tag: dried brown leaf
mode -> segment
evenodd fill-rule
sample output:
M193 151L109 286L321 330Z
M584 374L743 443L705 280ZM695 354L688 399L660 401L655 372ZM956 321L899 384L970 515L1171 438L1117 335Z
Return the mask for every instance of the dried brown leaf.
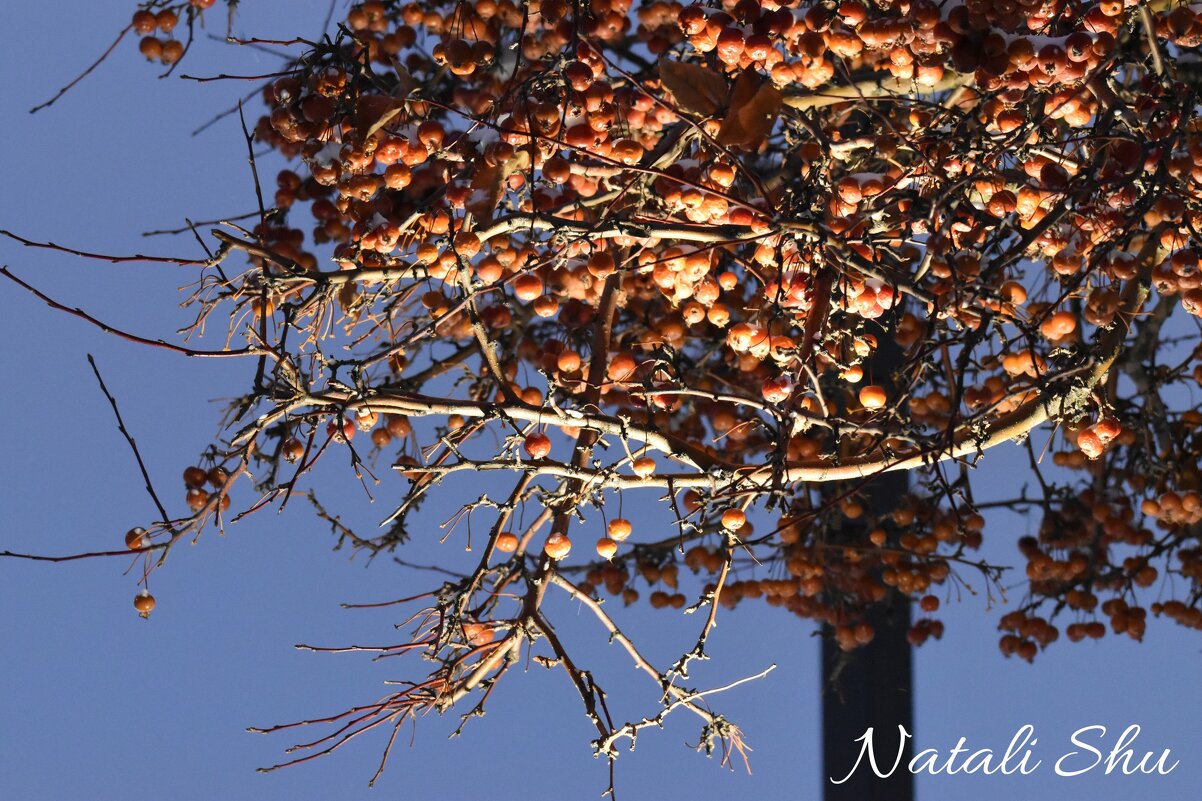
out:
M405 107L405 100L389 96L369 95L360 98L356 106L356 128L361 137L361 141L365 141L393 120Z
M664 60L659 63L658 70L661 83L671 94L677 105L684 110L703 116L711 116L725 104L728 91L726 79L721 75L703 66L679 61Z
M487 165L477 171L472 181L473 199L467 204L467 208L482 224L488 224L503 195L506 181L513 173L528 169L530 165L529 153L525 149L515 152L514 156L496 165Z
M771 83L763 82L750 71L744 71L739 77L731 94L730 111L721 126L717 138L719 144L730 147L738 146L753 150L757 149L770 132L782 107L784 97Z

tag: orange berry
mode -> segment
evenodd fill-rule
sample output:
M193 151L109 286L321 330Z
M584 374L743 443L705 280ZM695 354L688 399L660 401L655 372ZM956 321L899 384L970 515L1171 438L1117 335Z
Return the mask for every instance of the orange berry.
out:
M506 553L510 553L515 552L519 544L518 538L513 532L505 531L498 534L495 544L496 550Z
M745 512L739 509L733 508L724 511L721 517L721 523L724 528L730 531L737 531L743 528L747 521Z
M197 488L201 487L206 483L208 475L206 471L199 467L193 466L189 466L183 473L183 480L187 488Z
M1077 437L1077 444L1082 453L1089 459L1096 459L1102 455L1105 450L1105 446L1101 438L1090 427L1081 431Z
M402 414L390 414L386 416L386 428L391 435L396 438L402 438L407 436L411 432L412 427L407 416Z
M598 278L604 278L616 271L616 263L612 255L604 251L597 251L590 256L587 263L587 268L590 274Z
M144 590L135 596L133 603L135 608L139 614L144 619L148 617L155 607L156 603L154 598L148 591Z
M598 540L596 544L596 550L598 555L602 558L608 560L612 559L617 552L618 546L616 541L607 537L603 537Z
M548 295L543 295L535 299L533 306L534 311L539 317L546 318L554 316L559 311L559 301L553 297Z
M136 33L144 35L148 34L154 31L158 24L155 14L145 9L141 9L133 14L132 23L134 29Z
M445 134L445 130L440 122L432 120L427 120L419 125L417 135L420 142L430 151L437 150L442 146Z
M582 362L580 355L574 351L564 351L558 355L556 363L557 368L560 372L567 373L572 373L580 369Z
M1108 442L1122 434L1123 429L1122 425L1116 418L1110 417L1103 418L1093 427L1099 438L1104 442Z
M652 475L655 471L656 467L656 463L654 459L650 457L639 457L632 462L632 469L635 474L641 478L646 478Z
M206 476L208 483L216 489L222 488L229 481L229 474L224 468L218 467L213 467L208 472Z
M544 551L548 557L556 561L561 560L567 556L571 548L571 541L566 535L558 533L553 533L547 539L544 546Z
M403 189L408 186L412 179L412 172L409 166L399 163L395 163L388 166L383 175L385 186L390 189L397 190Z
M526 437L523 444L526 451L532 459L539 460L546 458L549 454L552 446L551 441L547 435L535 432Z
M192 511L197 512L201 510L207 503L209 499L209 493L203 489L193 488L188 490L186 497L186 502L188 506Z
M178 23L178 18L177 14L169 9L164 9L155 16L155 21L158 28L164 33L169 33L175 28Z
M163 63L168 64L173 64L177 62L182 58L184 51L184 46L182 42L173 39L167 41L162 44L162 52L160 57Z
M634 357L627 353L618 353L611 361L608 367L608 375L611 380L618 382L625 382L631 380L637 368L637 363Z
M282 447L282 454L287 461L294 462L301 458L304 453L305 447L301 441L294 437L291 437L285 441Z
M883 387L876 385L868 385L860 388L858 395L860 403L867 409L879 409L885 406L887 399L887 395Z
M836 188L840 198L844 203L851 204L859 203L862 199L863 195L859 181L855 177L848 176L839 181Z
M462 256L466 258L470 258L476 255L480 251L482 244L479 236L472 232L468 231L460 231L454 238L453 242L455 250Z
M621 518L615 518L608 523L607 530L608 538L620 542L626 540L632 532L632 525L629 520Z
M567 183L571 176L571 166L568 161L558 156L554 156L543 163L542 169L543 175L547 180L560 185Z
M146 539L146 529L139 527L135 527L127 532L125 536L125 543L127 548L134 550L145 547L149 544Z
M1026 302L1028 294L1024 286L1016 281L1008 281L1001 286L999 293L1006 302L1015 305L1020 305Z
M543 291L543 281L536 275L527 273L519 276L514 280L513 285L514 293L519 299L527 302L532 301L539 297Z
M266 302L265 307L262 301L261 297L256 297L251 300L250 305L252 313L256 320L262 317L265 308L266 314L269 317L275 313L275 305L274 300L269 297Z
M782 403L788 400L793 390L793 380L788 376L784 375L766 379L762 382L761 389L761 393L766 402L773 403Z
M1042 323L1040 329L1042 334L1049 339L1056 340L1064 338L1075 331L1077 326L1077 320L1075 315L1068 311L1060 311L1052 315Z

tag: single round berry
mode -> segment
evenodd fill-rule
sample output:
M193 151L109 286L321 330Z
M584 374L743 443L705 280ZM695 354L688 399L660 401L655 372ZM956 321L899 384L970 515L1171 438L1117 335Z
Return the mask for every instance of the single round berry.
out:
M178 40L173 39L167 41L162 44L162 52L160 58L164 64L172 64L176 63L182 58L184 51L184 44Z
M885 389L878 385L868 385L860 388L858 395L860 403L867 409L880 409L886 404L887 396Z
M198 512L208 503L209 495L206 490L199 488L192 488L187 491L186 498L186 502L189 508L194 512Z
M1104 417L1094 426L1094 430L1103 442L1108 442L1122 434L1123 428L1121 423L1115 417Z
M608 538L620 542L625 540L632 534L632 525L629 520L621 518L616 518L608 522L607 530Z
M164 33L169 33L174 30L178 23L178 15L173 11L169 9L163 9L155 17L155 21L158 29Z
M614 258L610 253L603 251L597 251L590 256L587 264L587 268L590 274L597 278L605 278L616 271L616 263Z
M290 437L283 443L282 450L282 454L288 462L295 462L303 456L305 449L304 444L298 439L294 437Z
M547 556L556 561L561 560L567 556L571 548L571 541L566 535L558 533L553 533L547 539L544 546L544 550Z
M144 36L154 31L158 24L155 14L145 9L141 9L133 14L132 21L133 28L135 32Z
M496 550L506 553L510 553L515 552L519 544L518 537L513 533L508 531L504 531L498 534L495 544Z
M743 528L747 521L745 512L739 509L732 508L724 511L721 517L721 523L724 528L730 531L737 531Z
M654 474L656 467L656 461L650 457L638 457L632 463L632 470L639 478L647 478Z
M535 432L527 436L524 441L524 448L531 459L538 460L544 459L549 455L552 446L550 438L544 434Z
M616 554L618 549L618 545L616 541L608 537L603 537L598 540L596 544L596 553L602 558L608 560L612 559Z
M405 437L413 430L407 415L390 414L386 416L386 427L389 434L396 438L401 438Z
M196 466L187 467L182 475L186 488L197 488L201 487L206 483L208 476L207 472L201 468Z
M145 547L149 544L146 539L147 531L139 526L129 530L125 536L125 541L126 547L132 550L136 550Z
M148 617L155 607L156 603L154 596L144 590L135 596L133 603L134 607L139 614L144 619Z
M513 281L513 287L515 295L520 299L527 302L535 300L542 294L544 286L542 280L536 275L527 273L519 276Z
M611 361L608 367L608 375L611 380L619 382L631 381L637 369L638 365L634 357L627 353L618 353Z

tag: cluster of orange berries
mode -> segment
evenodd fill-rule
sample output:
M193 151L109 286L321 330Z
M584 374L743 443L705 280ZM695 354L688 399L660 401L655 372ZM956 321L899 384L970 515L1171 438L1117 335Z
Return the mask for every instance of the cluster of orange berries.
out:
M331 65L313 70L307 80L283 78L267 92L275 107L268 126L278 145L301 145L316 184L337 187L337 199L314 198L315 240L343 241L343 263L370 266L409 252L437 278L453 285L465 260L485 284L508 278L516 305L502 303L481 308L481 317L491 330L505 329L514 323L516 310L527 303L535 318L568 320L564 297L588 302L604 276L617 267L613 255L602 250L570 268L522 269L538 253L528 247L512 273L501 257L510 248L499 239L466 245L473 232L459 232L451 248L435 242L448 231L452 216L437 208L420 215L416 234L403 234L401 222L414 206L407 198L443 183L452 214L473 190L470 182L444 180L455 160L473 157L464 138L450 135L439 122L415 117L430 106L416 102L396 116L396 122L361 143L356 137L379 97L353 95L344 69ZM574 168L586 154L631 164L657 139L654 127L641 126L643 139L611 138L615 119L625 118L632 131L650 110L661 112L650 96L606 81L607 66L596 50L582 44L562 72L563 82L556 93L526 93L514 99L499 140L484 147L485 164L506 164L520 146L556 191L538 185L531 190L532 209L560 208L574 197L590 197L601 184ZM646 280L680 311L661 318L639 346L681 342L699 322L726 328L738 303L763 304L782 294L780 306L794 309L799 322L813 303L804 269L773 284L778 290L749 298L736 271L718 269L717 249L668 248L660 253L642 250L628 290L639 295ZM704 168L681 161L669 165L654 187L666 206L692 222L757 224L757 213L743 206L731 206L724 196L735 179L734 167L718 159ZM748 339L736 326L727 337L742 369L761 372L764 398L783 403L794 392L795 376L765 369L759 339L782 342L771 351L788 361L794 340L786 330ZM1036 223L1069 175L1060 164L1036 155L1026 162L1027 171L1045 188L1025 187L1014 193L1014 208ZM839 178L832 196L834 214L851 214L890 189L897 175L860 172ZM891 287L851 277L841 289L840 308L868 320L881 316L897 302ZM965 252L949 262L931 259L936 295L979 271L980 256ZM388 6L368 3L353 10L352 29L376 36L389 30ZM803 258L794 239L769 237L755 248L754 262L772 268L779 259ZM1006 354L1001 361L1007 375L1037 378L1047 370L1045 357L1035 352ZM405 7L399 13L404 25L442 34L447 23L438 13ZM1103 326L1118 307L1107 290L1096 290L1087 309L1087 317ZM421 297L430 316L444 316L453 305L445 293L432 289ZM1001 386L964 393L971 409L1000 402ZM1059 343L1076 326L1068 314L1052 314L1046 329ZM492 27L505 24L505 8L478 4L475 12ZM741 3L734 17L772 28L771 18ZM845 23L870 25L847 3L838 13ZM857 364L841 366L840 375L853 384L863 373ZM869 389L860 405L879 409L879 394ZM921 335L919 320L910 313L908 335L913 340ZM1010 190L1002 188L982 201L996 206ZM291 193L300 180L290 173L282 193ZM936 409L928 421L935 425L951 416ZM467 333L465 320L445 330ZM455 41L446 40L446 52L464 48ZM492 79L477 75L477 92ZM340 133L342 146L332 147L329 140ZM524 183L520 173L512 174L511 185ZM731 303L719 301L720 292L728 292ZM581 121L569 124L577 108ZM927 13L916 6L916 20Z
M1121 439L1125 429L1118 420L1112 417L1106 417L1093 424L1077 430L1076 437L1077 446L1088 459L1098 459L1113 441ZM1133 439L1135 433L1131 432L1129 436Z
M1002 636L999 646L1003 654L1007 656L1016 655L1029 662L1033 660L1040 648L1045 648L1059 638L1059 629L1044 619L1036 616L1028 616L1020 610L1004 615L998 626L1003 630L1010 632ZM1090 637L1100 637L1104 630L1097 634L1100 623L1085 624L1084 632Z
M1004 615L998 627L1009 633L1002 636L998 646L1005 656L1017 655L1030 663L1038 651L1059 639L1060 629L1043 618L1018 610ZM1101 605L1101 612L1108 617L1113 634L1127 634L1132 640L1141 641L1146 631L1147 608L1131 606L1123 599L1116 597L1108 600ZM1065 635L1070 642L1102 639L1106 633L1106 624L1099 620L1071 622L1064 629ZM1073 589L1065 598L1071 609L1092 613L1097 605L1096 595ZM1160 614L1164 607L1159 604L1152 604L1153 614Z
M680 28L697 52L712 53L730 69L762 68L779 86L794 82L813 89L833 79L837 60L854 60L879 64L895 78L930 87L937 86L951 66L961 73L973 73L984 89L1041 87L1080 82L1114 47L1123 4L1105 3L1082 17L1079 29L1061 36L1041 35L1058 11L1058 4L1044 0L1027 0L1019 4L978 0L943 11L933 0L915 0L894 9L903 13L884 16L861 0L845 0L833 8L818 3L802 11L762 6L755 0L741 0L719 9L694 4L681 9L677 19Z
M615 561L607 564L591 567L586 574L585 581L579 585L581 590L587 594L593 594L602 586L610 595L620 595L627 606L640 600L640 594L632 585L633 578L630 568L622 562ZM673 562L659 563L647 560L632 563L635 572L650 586L661 584L672 592L656 590L648 600L656 608L669 607L679 609L684 605L685 596L679 592L679 567Z
M1099 611L1108 618L1113 633L1125 633L1138 641L1146 631L1147 610L1128 601L1133 590L1154 587L1161 574L1145 551L1118 559L1116 551L1120 545L1143 549L1152 544L1155 536L1148 528L1137 526L1135 509L1129 497L1102 498L1089 488L1060 504L1055 514L1044 518L1038 537L1026 536L1017 543L1026 560L1033 607L1044 602L1062 600L1067 609L1089 617ZM1000 626L1006 632L1000 644L1003 653L1031 660L1037 651L1059 638L1059 629L1046 620L1020 609L1003 617ZM1202 494L1192 490L1180 493L1169 490L1141 503L1140 511L1162 529L1180 528L1202 522ZM1202 613L1196 608L1177 601L1151 604L1152 614L1163 614L1186 626L1202 629ZM1179 574L1194 582L1202 581L1202 548L1178 548ZM1065 633L1071 642L1104 637L1106 629L1098 620L1079 620L1066 626ZM1098 599L1101 592L1114 593L1106 601Z
M228 509L231 502L229 494L225 489L229 479L229 474L224 468L216 467L206 470L197 466L190 466L183 471L183 478L186 490L185 502L193 512L199 512L209 504L210 498L210 492L205 488L206 484L214 490L222 492L218 505L221 511Z
M984 521L979 514L935 510L917 501L904 504L893 513L891 522L904 532L892 547L883 528L870 528L862 540L841 547L820 549L808 535L807 527L796 518L784 517L778 522L777 533L781 542L781 559L789 575L781 578L727 578L717 602L731 610L744 601L758 599L802 617L830 624L841 647L851 651L873 640L875 629L864 619L867 607L884 599L890 587L919 599L919 608L929 616L940 609L940 600L928 590L950 577L950 565L935 553L941 544L956 544L968 548L979 548ZM713 576L723 570L728 558L724 549L695 543L681 554L673 547L650 551L644 546L626 556L590 568L580 589L591 596L601 588L631 605L642 597L632 583L639 576L651 587L663 583L664 589L654 590L647 599L653 608L682 609L688 598L680 589L680 567ZM746 541L754 533L744 511L730 507L717 516L716 525ZM925 616L914 621L906 635L915 646L943 636L944 623ZM699 510L700 497L690 490L683 499L684 510ZM850 520L859 518L863 510L856 504L847 504L841 513ZM610 536L616 523L623 525L622 539L629 535L629 522L615 520L610 523ZM703 597L717 589L712 579L700 589ZM512 551L517 545L516 536L505 534L513 539L501 550Z
M380 448L388 447L394 440L403 440L412 432L412 426L408 416L401 414L381 414L366 408L360 408L356 413L346 413L332 417L326 422L325 433L333 442L348 443L354 439L357 431L368 433L373 446ZM285 437L281 445L280 455L288 462L296 462L304 456L307 446L304 439L293 434Z
M1167 617L1180 625L1202 631L1202 610L1195 606L1191 606L1179 600L1171 600L1166 602L1155 602L1149 606L1154 615Z
M148 60L158 60L165 64L173 64L179 61L184 51L183 43L173 38L159 38L153 34L157 31L169 36L179 23L179 16L173 9L165 8L156 13L147 9L140 9L133 15L132 24L134 31L143 36L139 43L139 50Z
M1156 35L1182 47L1197 47L1202 44L1202 11L1191 5L1179 5L1154 15L1154 23Z
M633 526L629 520L622 518L614 518L607 524L605 536L598 539L595 544L595 553L600 558L610 562L617 555L619 544L625 541L633 531ZM544 553L553 560L560 561L566 558L571 550L572 544L570 536L558 532L550 535L544 543ZM497 550L503 553L513 553L519 546L518 536L508 531L498 533L495 545Z
M1180 494L1171 490L1160 494L1157 498L1144 500L1140 510L1147 516L1157 521L1157 525L1164 527L1189 526L1202 522L1202 493L1192 490Z
M794 9L748 0L712 7L657 1L640 5L634 31L629 0L591 0L587 12L566 0L542 0L536 15L514 0L419 3L368 1L349 9L346 37L267 87L256 137L304 165L277 175L276 205L288 215L308 204L312 223L276 221L255 233L276 256L314 273L318 258L303 243L330 244L339 270L372 274L337 293L346 319L375 322L369 303L435 334L434 341L468 341L476 334L463 300L471 288L479 320L502 353L501 376L521 401L534 407L585 393L597 309L606 285L621 293L599 404L696 444L700 453L746 463L780 448L795 462L877 445L871 437L815 429L781 433L764 424L784 409L819 419L834 407L844 429L901 413L890 405L907 398L906 435L885 442L894 454L911 450L923 431L944 430L970 412L1007 412L1032 397L1062 352L1118 319L1121 283L1135 279L1141 227L1164 225L1153 285L1196 315L1202 301L1197 252L1186 232L1200 220L1178 191L1147 192L1134 176L1162 174L1181 187L1202 177L1202 140L1166 109L1167 89L1150 80L1134 90L1129 110L1147 137L1088 128L1104 105L1080 84L1109 61L1131 3L1109 0L1079 13L1051 0L974 0L952 8L921 0L881 7L857 0ZM934 590L951 574L945 555L981 545L981 516L914 502L892 516L896 537L871 524L857 540L819 549L794 526L781 527L782 578L730 580L721 597L725 605L752 597L831 624L842 647L862 645L875 635L861 612L893 589L918 598L925 613L939 610ZM1044 537L1023 545L1033 592L1042 599L1092 586L1114 591L1155 581L1155 569L1139 559L1111 566L1089 538L1101 526L1105 545L1148 545L1129 507L1081 497ZM746 159L711 142L732 110L726 90L746 74L816 105L811 115L830 140L769 147ZM929 364L927 345L947 332L979 328L986 311L1027 333L973 364L959 393L936 372L914 367L911 384L872 372L878 330ZM842 111L826 115L820 89L835 79L837 65L931 89L954 77L965 87L946 107L882 103L885 123L866 130ZM589 573L586 583L636 601L626 563L649 581L653 606L681 608L674 556L658 562L622 545L633 527L613 519L593 549L607 564ZM650 67L633 79L607 43L634 37L658 55L687 40L684 58L714 81L713 115L688 110ZM1054 456L1057 465L1100 470L1109 449L1135 444L1136 431L1107 418L1065 427L1070 448ZM347 413L328 421L327 436L347 443L361 430L381 449L412 431L404 416ZM1051 282L1014 280L1014 273L992 268L1001 225L1031 233L1027 256L1046 266ZM1026 657L1058 636L1048 622L1024 618L1008 629L1008 651ZM536 464L554 460L553 428L523 435L507 453ZM1158 31L1182 42L1194 35L1197 15L1180 9L1157 17ZM1168 527L1194 518L1193 501L1162 493L1155 518ZM696 544L681 557L688 569L718 573L725 552ZM897 284L856 269L893 269L936 300L929 306L903 297ZM807 220L843 243L835 250L777 224L786 217ZM483 364L472 382L481 399L504 397ZM542 543L545 555L564 561L573 541L557 532ZM908 633L914 643L942 635L942 622L923 618ZM420 346L389 360L396 378L424 357ZM720 530L747 534L742 510L724 509ZM861 519L864 507L852 496L831 511L845 521ZM259 316L292 295L257 301L259 283L244 293ZM628 470L646 478L658 471L654 458L636 453ZM290 272L257 256L251 260L277 286ZM281 444L284 459L301 459L308 445L291 435ZM364 78L363 59L390 67L382 84ZM955 208L938 232L925 228L932 209ZM518 536L502 531L494 544L501 554L518 550ZM828 330L806 332L813 315L830 313ZM139 23L164 32L159 15L146 11ZM1093 637L1094 623L1079 623L1066 634ZM525 365L547 377L519 383ZM1198 561L1186 549L1183 571Z
M173 7L160 8L156 13L153 7L159 3L151 3L137 10L132 16L131 26L135 33L143 37L139 42L139 52L149 60L158 61L164 64L173 65L181 59L185 51L185 45L180 41L170 37L180 21L180 11L185 10L190 16L209 8L215 4L217 0L188 0ZM162 38L154 34L163 34Z

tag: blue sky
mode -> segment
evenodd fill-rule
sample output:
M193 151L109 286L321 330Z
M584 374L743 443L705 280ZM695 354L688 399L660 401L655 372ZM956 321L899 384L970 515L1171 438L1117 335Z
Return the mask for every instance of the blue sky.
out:
M330 551L334 537L297 502L281 516L270 510L176 553L152 581L160 606L147 623L131 610L135 584L124 560L92 560L56 565L0 560L0 798L54 801L167 798L177 801L358 798L536 799L593 798L605 787L605 764L591 757L589 726L564 675L536 667L507 679L484 716L448 743L455 719L419 720L412 748L402 741L376 790L366 788L384 742L370 736L314 763L261 776L254 769L281 760L290 735L251 735L244 729L332 712L383 695L385 679L417 677L420 665L298 652L293 644L395 643L396 610L345 611L338 604L399 597L431 586L431 576ZM189 132L231 103L247 85L160 80L128 41L98 71L49 110L27 114L105 47L133 10L132 4L61 1L49 26L39 4L9 3L0 8L0 24L13 34L3 51L6 191L0 203L0 227L97 251L198 254L194 241L142 240L140 231L249 211L255 202L236 118L193 138ZM1031 665L999 656L994 626L1003 609L968 593L946 604L947 635L916 653L917 747L949 748L963 735L971 748L1003 749L1018 726L1034 724L1046 764L1028 777L919 777L922 801L1041 799L1191 798L1202 775L1202 639L1169 623L1151 621L1144 645L1109 637L1099 643L1058 644ZM245 387L251 365L195 361L117 341L2 284L0 298L6 458L0 461L0 549L57 554L119 548L125 531L154 515L139 475L85 360L93 353L173 511L183 511L179 473L214 438L221 399ZM808 799L819 796L818 649L811 625L763 605L747 604L719 618L710 662L697 669L697 685L720 685L777 663L771 676L722 696L714 705L746 729L754 774L727 770L684 747L698 729L681 715L618 760L619 797L668 801L711 798ZM168 337L188 321L177 289L192 280L187 268L82 262L0 241L0 262L53 296L142 335ZM1120 729L1141 723L1139 750L1171 748L1182 764L1166 777L1056 777L1049 767L1074 730L1094 723ZM655 689L606 638L589 614L558 600L552 608L560 631L609 692L623 717L653 709ZM236 30L270 39L317 32L327 3L244 0ZM697 622L641 605L614 614L661 664L691 646ZM400 479L387 475L371 505L351 477L329 464L311 481L326 504L365 528L382 518ZM203 41L182 70L191 74L268 71L278 63L266 55ZM438 525L456 506L424 508L427 529L402 556L416 562L464 559L460 541L438 546ZM984 556L1007 565L1020 562L1014 542L1038 522L1007 515L988 528ZM1023 481L1025 459L998 450L982 463L990 489L1000 496ZM625 515L655 526L660 510L628 498Z

